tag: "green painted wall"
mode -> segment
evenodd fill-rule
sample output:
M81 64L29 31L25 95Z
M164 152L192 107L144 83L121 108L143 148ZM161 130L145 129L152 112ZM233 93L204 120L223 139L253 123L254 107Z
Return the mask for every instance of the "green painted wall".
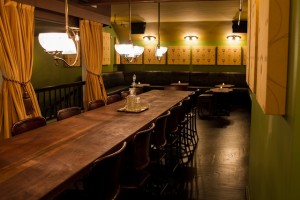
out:
M34 52L34 59L32 77L32 83L35 88L40 88L48 86L57 85L66 83L70 83L82 80L82 68L80 67L70 68L64 67L61 62L57 63L53 60L51 56L45 53L38 42L37 37L35 37ZM115 55L114 46L117 35L114 29L110 26L106 26L102 28L104 32L109 32L111 35L111 65L104 65L102 71L104 72L119 71L117 70L126 71L148 71L152 70L159 71L195 71L218 72L224 71L229 72L244 72L245 74L246 69L244 65L236 66L220 66L216 65L212 66L197 65L199 66L187 65L129 65L115 65ZM190 45L209 46L211 45L216 46L224 46L228 45L226 40L222 41L198 41L197 43ZM186 45L184 40L180 42L173 42L165 43L162 45L169 46L175 46ZM40 26L49 26L49 22L41 22L36 25ZM238 46L246 46L246 40L242 40ZM58 26L62 25L53 23L49 29ZM141 42L137 45L140 45L144 46L148 44ZM39 30L39 27L36 28ZM46 23L45 25L42 24Z
M291 0L291 7L289 53L288 80L286 112L286 116L277 116L265 115L255 99L255 95L252 95L252 114L251 123L250 146L249 175L249 187L251 200L296 200L300 199L300 111L300 107L298 103L300 100L300 75L298 70L300 65L300 29L300 2L297 0Z

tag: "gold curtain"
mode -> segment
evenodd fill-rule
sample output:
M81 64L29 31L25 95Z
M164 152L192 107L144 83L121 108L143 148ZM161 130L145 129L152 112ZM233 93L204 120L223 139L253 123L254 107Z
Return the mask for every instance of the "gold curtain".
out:
M12 135L10 130L13 124L18 121L27 118L41 115L40 109L35 94L34 89L30 81L32 72L34 36L34 7L9 0L0 0L0 69L2 73L3 79L0 95L0 139L8 138Z
M101 75L102 71L103 46L103 41L102 24L101 24L87 20L80 20L80 32L82 52L83 60L85 63L87 73L86 78L86 86L84 102L86 109L88 101L96 100L100 99L105 101L107 100L107 96Z

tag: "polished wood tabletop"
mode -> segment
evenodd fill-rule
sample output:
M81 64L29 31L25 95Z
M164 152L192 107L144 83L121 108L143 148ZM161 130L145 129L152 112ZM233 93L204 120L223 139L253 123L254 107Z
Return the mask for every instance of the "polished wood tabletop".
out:
M229 88L213 88L209 90L215 93L228 93L233 91L233 89Z
M134 113L118 112L117 110L125 105L123 100L64 120L48 124L47 126L39 128L0 142L0 199L49 199L53 197L63 190L76 179L84 174L94 160L107 153L118 144L131 138L135 133L151 123L160 115L192 93L188 91L153 90L139 95L143 103L149 104L150 108L144 112L138 113Z

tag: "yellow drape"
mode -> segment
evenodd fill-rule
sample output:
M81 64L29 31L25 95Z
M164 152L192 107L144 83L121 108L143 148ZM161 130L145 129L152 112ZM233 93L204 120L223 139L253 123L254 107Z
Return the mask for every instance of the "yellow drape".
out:
M103 41L102 24L101 24L87 20L80 20L80 33L82 52L83 60L85 64L87 72L86 79L85 102L85 107L87 107L87 103L90 101L99 99L107 101L107 97L103 82L101 75L102 71L103 45Z
M8 0L0 0L0 68L3 78L3 82L0 94L0 139L11 137L10 131L12 124L20 120L34 116L40 116L41 114L32 84L30 82L32 70L33 58L34 24L34 7ZM24 91L27 91L32 102L33 112L27 116L23 100ZM25 90L22 87L21 83L24 84Z

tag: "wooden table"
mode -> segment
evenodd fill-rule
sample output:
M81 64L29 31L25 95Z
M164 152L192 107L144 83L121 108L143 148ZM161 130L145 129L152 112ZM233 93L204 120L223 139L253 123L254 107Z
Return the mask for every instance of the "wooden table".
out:
M149 87L150 85L151 84L143 83L138 83L134 85L136 86L134 87ZM132 84L131 86L133 86Z
M154 90L139 95L143 102L148 102L151 104L149 109L140 113L129 113L119 112L116 110L124 106L124 101L120 101L58 122L51 123L44 127L39 128L0 142L0 198L12 200L15 199L49 199L57 195L76 179L84 174L94 160L110 151L115 146L125 140L129 140L135 133L152 122L160 115L192 93L185 91L177 91Z
M229 97L229 93L233 91L233 89L225 87L226 88L214 88L210 89L214 94L215 98L214 107L214 114L219 116L224 115L228 116L229 114L229 107L230 102Z
M231 92L234 90L230 88L213 88L209 90L215 93L226 93Z
M171 83L170 85L184 86L189 86L189 83L179 82L175 82L177 83Z
M235 86L236 85L230 84L229 84L221 83L223 84L215 85L215 87L220 88L220 87L225 88L231 88Z

